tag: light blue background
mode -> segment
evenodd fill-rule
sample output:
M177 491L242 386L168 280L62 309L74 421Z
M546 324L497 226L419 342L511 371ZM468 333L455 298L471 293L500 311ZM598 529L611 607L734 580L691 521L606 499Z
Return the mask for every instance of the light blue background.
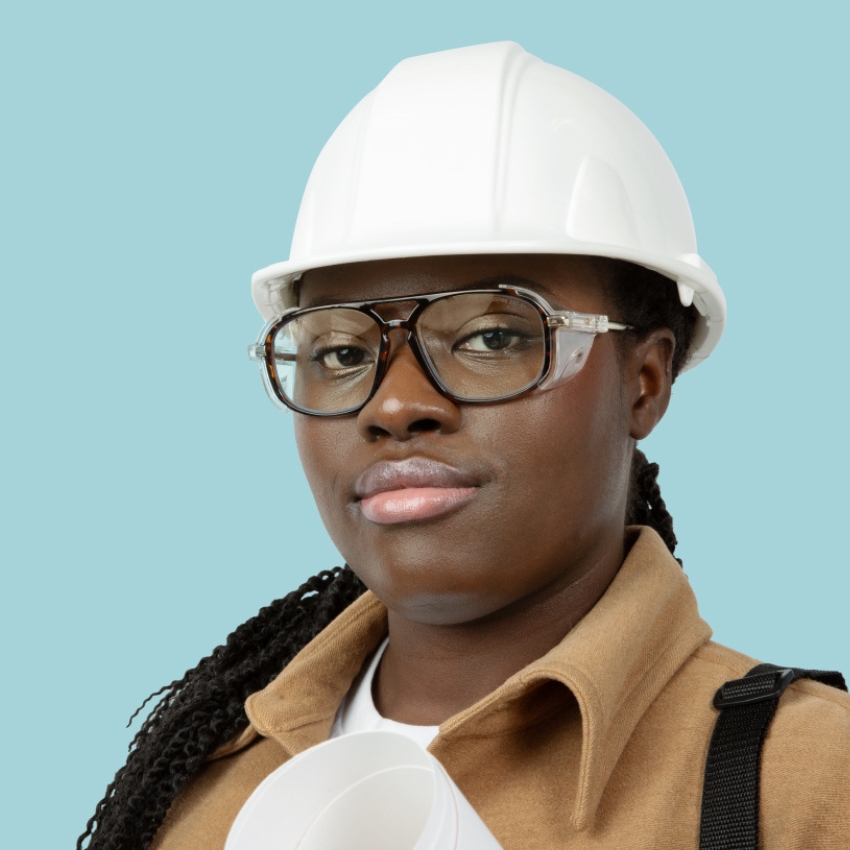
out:
M726 335L710 361L678 382L669 416L644 448L662 467L661 483L681 541L680 553L716 639L767 661L850 671L848 639L846 324L850 316L847 281L848 177L846 3L814 3L804 15L792 3L439 2L421 3L30 3L5 11L0 27L3 98L2 168L3 524L3 724L14 789L4 830L6 846L70 847L126 752L126 718L147 694L188 669L263 605L339 559L323 532L294 453L291 418L271 408L244 350L261 325L248 294L250 272L286 257L301 191L320 147L347 111L399 60L409 55L485 41L512 39L543 58L589 78L628 104L656 134L677 168L692 205L702 254L718 273L731 312Z

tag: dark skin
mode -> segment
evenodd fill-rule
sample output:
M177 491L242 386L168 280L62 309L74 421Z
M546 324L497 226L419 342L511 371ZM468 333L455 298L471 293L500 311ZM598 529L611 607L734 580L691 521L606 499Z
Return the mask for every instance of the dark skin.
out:
M623 530L634 441L647 437L665 413L670 398L673 334L664 328L618 346L613 333L598 335L583 369L565 385L498 403L458 405L439 393L420 368L400 332L393 332L390 368L376 394L359 413L332 419L296 415L296 437L302 463L325 525L346 562L388 608L390 640L373 687L376 705L383 717L414 725L437 725L476 702L561 641L600 598L616 574L626 555ZM483 286L504 275L522 279L557 308L608 315L601 266L591 258L540 255L441 257L370 262L310 271L301 279L301 307ZM475 497L449 512L429 519L382 525L365 518L354 490L357 478L376 462L421 457L451 465L476 482ZM410 306L385 306L384 316L407 315Z

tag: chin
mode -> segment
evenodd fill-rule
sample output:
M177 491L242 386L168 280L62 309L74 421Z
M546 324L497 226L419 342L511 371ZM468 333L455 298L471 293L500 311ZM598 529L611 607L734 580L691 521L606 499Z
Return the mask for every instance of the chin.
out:
M502 600L497 600L481 594L437 590L414 593L393 593L390 588L383 592L381 588L370 588L391 612L409 622L435 626L461 625L485 619L501 609L506 603Z

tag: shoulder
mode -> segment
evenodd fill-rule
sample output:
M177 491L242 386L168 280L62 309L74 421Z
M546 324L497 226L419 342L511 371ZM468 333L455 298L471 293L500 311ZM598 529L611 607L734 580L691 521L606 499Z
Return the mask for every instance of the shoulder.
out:
M850 696L847 692L811 679L797 679L781 698L774 724L779 720L781 713L783 722L777 728L811 726L815 728L827 724L842 732L850 732ZM742 677L761 661L711 641L697 649L680 672L690 676L696 675L709 679L713 686L719 687L726 681Z
M799 750L799 742L809 742L818 749L841 749L846 759L845 768L850 778L850 694L837 688L809 679L799 679L790 685L781 698L766 741L782 739L784 747ZM674 678L692 682L696 679L707 682L705 690L713 694L724 682L742 677L760 662L756 659L709 640L695 652Z
M850 697L848 693L813 680L801 679L791 684L781 698L764 742L761 763L761 816L762 846L771 850L801 850L809 847L844 849L850 846ZM725 681L742 677L759 662L755 659L710 641L695 652L673 679L681 683L705 682L700 688L702 700L712 695ZM710 713L715 718L719 712L711 706Z
M709 687L715 690L727 681L743 677L762 661L712 641L708 641L697 649L675 675L673 680L698 678L709 682ZM810 679L799 679L790 685L780 702L785 714L791 711L797 712L823 714L845 722L850 721L850 695L846 692ZM782 664L782 658L771 663Z

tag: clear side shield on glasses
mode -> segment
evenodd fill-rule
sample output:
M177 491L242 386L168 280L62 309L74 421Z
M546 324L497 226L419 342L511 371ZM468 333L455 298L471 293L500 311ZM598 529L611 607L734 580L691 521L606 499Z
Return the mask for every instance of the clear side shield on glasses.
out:
M555 327L551 329L552 335L552 363L548 375L537 387L542 390L552 389L566 382L582 368L588 356L596 337L596 333L589 333L566 327Z

